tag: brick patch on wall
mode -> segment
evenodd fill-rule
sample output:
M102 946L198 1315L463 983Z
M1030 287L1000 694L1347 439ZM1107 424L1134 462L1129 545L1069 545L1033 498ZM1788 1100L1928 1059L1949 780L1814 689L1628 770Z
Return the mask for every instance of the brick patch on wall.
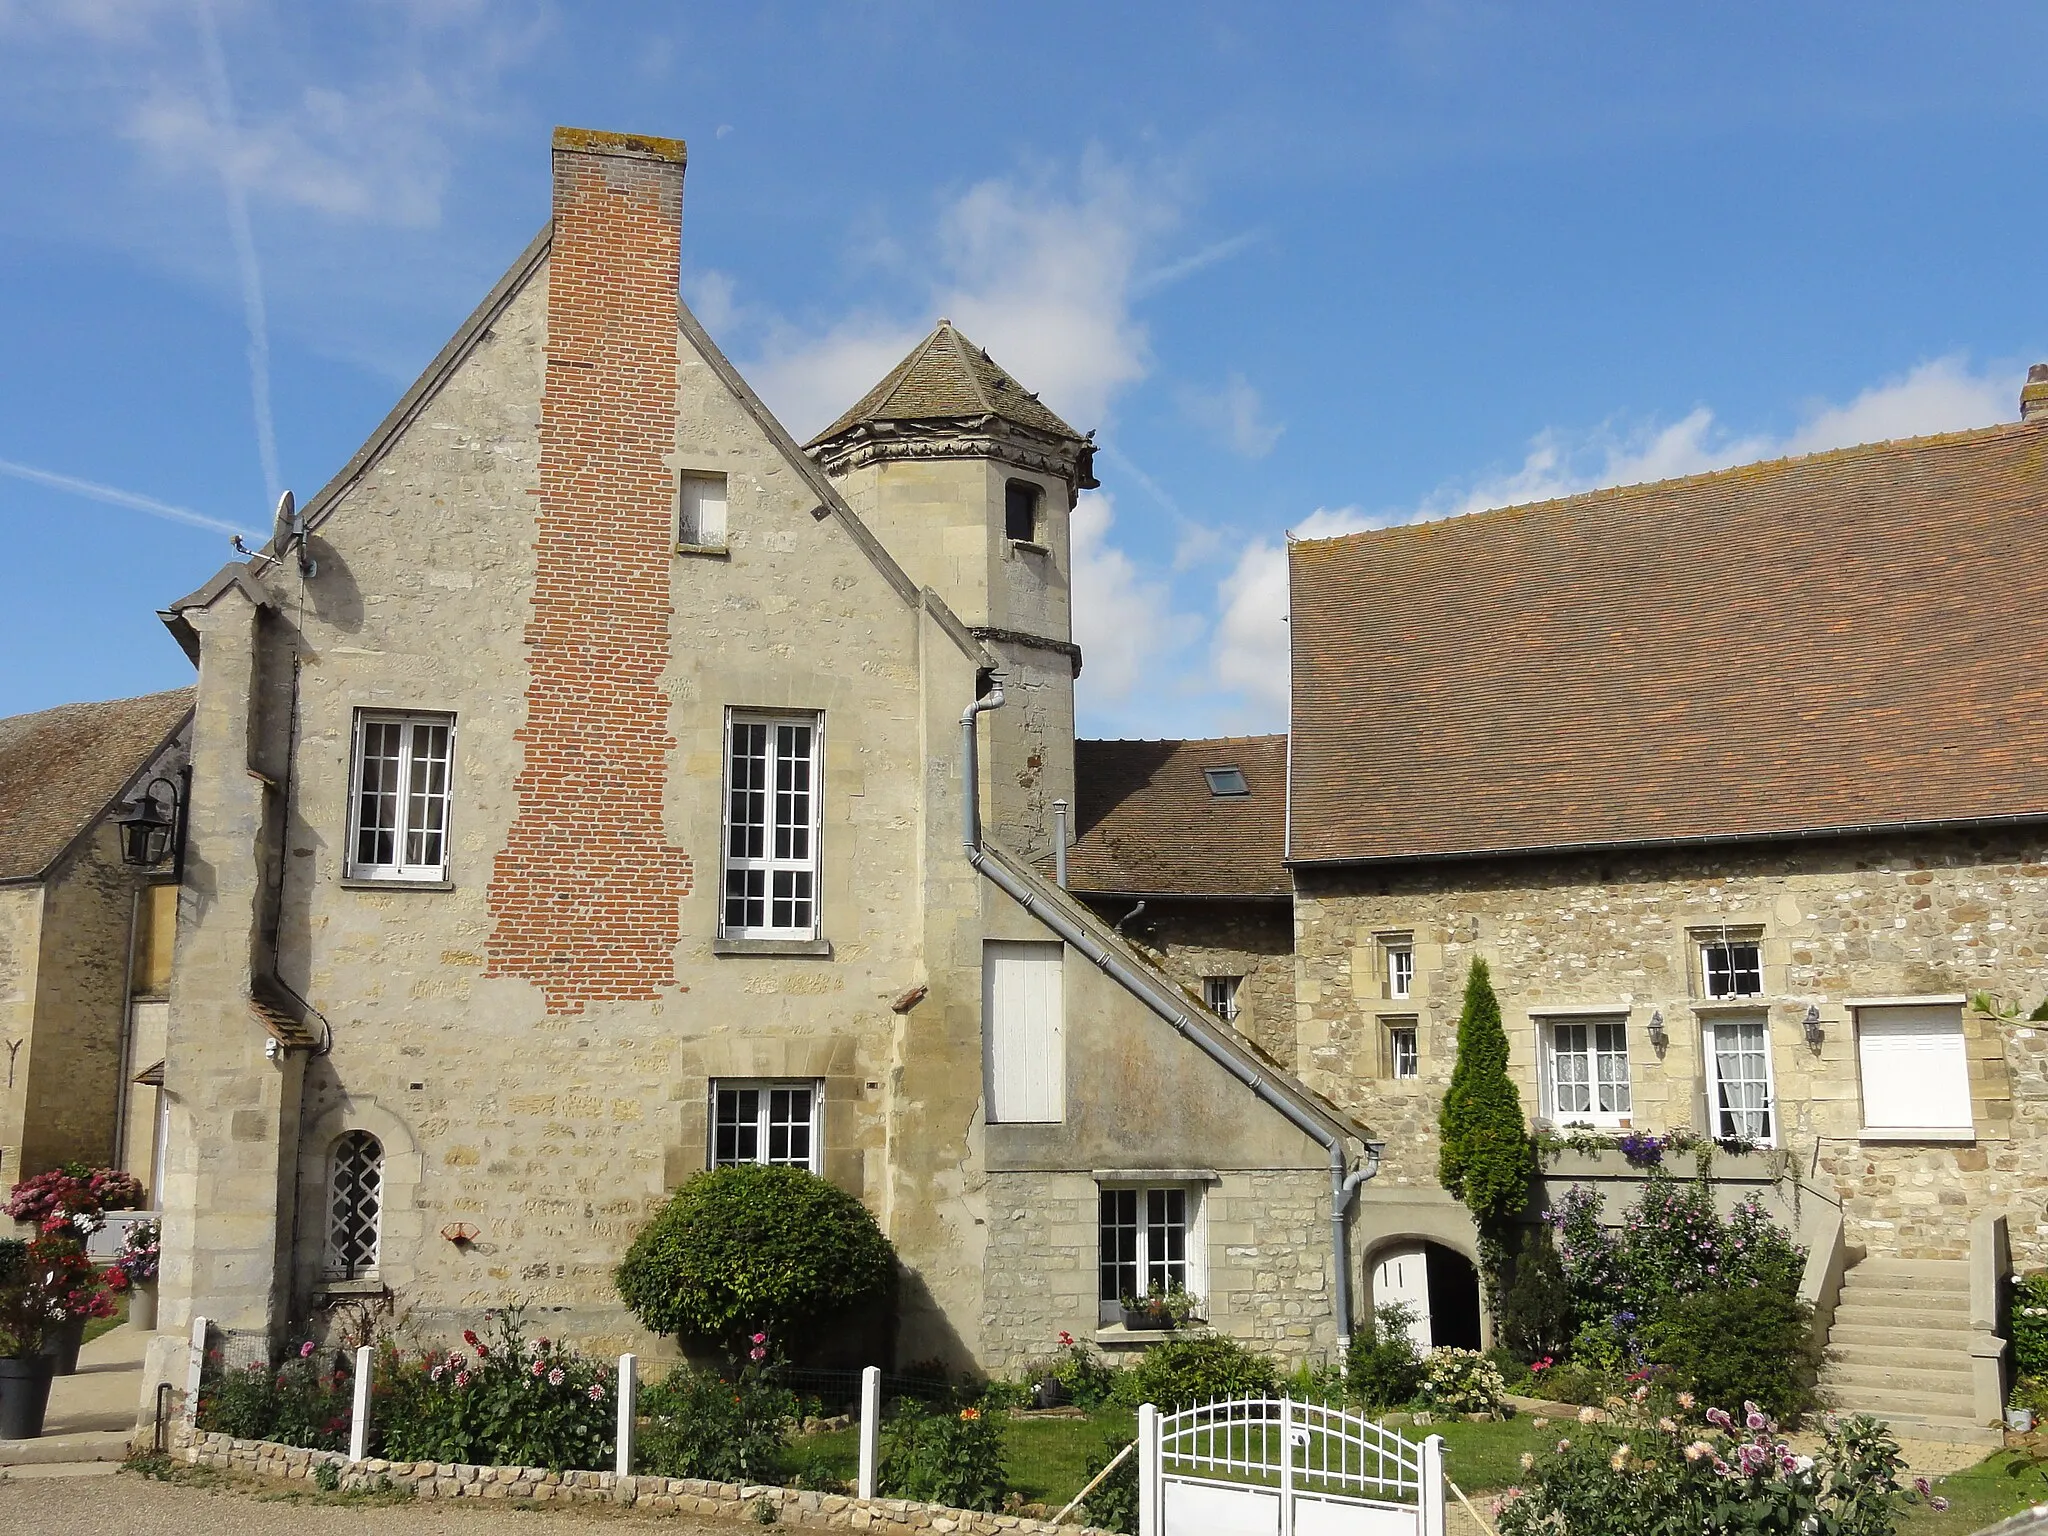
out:
M540 428L540 485L535 588L526 632L529 674L517 816L495 864L489 895L494 924L487 951L487 975L524 977L542 990L550 1014L578 1013L591 1001L650 1000L673 983L681 904L692 888L692 859L667 842L663 822L668 756L674 747L660 681L670 655L671 474L664 460L674 441L682 159L680 144L558 134L555 155L555 220L548 280L548 359Z

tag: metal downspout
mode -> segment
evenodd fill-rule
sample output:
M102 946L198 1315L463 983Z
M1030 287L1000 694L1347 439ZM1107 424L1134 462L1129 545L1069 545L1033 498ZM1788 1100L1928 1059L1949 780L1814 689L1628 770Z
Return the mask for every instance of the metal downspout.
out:
M1144 975L1060 909L1042 899L998 861L989 858L982 845L979 808L977 715L1004 707L1004 672L990 672L990 692L972 702L962 714L963 844L971 865L1164 1021L1327 1152L1331 1174L1333 1255L1335 1260L1334 1306L1341 1352L1348 1351L1352 1337L1348 1247L1348 1212L1359 1187L1379 1172L1378 1151L1368 1142L1365 1157L1356 1171L1349 1168L1343 1136L1322 1125L1288 1097L1276 1092L1261 1074L1224 1049L1199 1028L1178 996Z

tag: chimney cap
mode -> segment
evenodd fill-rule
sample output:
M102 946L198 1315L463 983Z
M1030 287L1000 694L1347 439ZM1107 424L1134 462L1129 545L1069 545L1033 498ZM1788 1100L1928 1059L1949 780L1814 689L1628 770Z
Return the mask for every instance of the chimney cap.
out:
M2048 363L2036 363L2029 368L2027 380L2020 397L2020 419L2024 422L2039 420L2048 424Z
M657 160L681 165L686 162L686 146L683 140L642 135L558 126L553 133L553 149L557 152L583 153L623 158Z

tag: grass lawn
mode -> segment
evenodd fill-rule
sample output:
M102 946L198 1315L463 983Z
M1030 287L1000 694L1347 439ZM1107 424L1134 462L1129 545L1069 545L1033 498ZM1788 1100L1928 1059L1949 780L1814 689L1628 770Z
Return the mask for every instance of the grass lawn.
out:
M88 1343L126 1322L129 1309L129 1295L125 1292L115 1294L116 1311L112 1317L87 1322L82 1341Z
M1084 1418L1009 1419L1003 1427L1009 1485L1029 1503L1060 1507L1073 1497L1087 1481L1087 1465L1110 1444L1134 1434L1136 1417L1127 1411L1106 1409ZM1417 1442L1432 1432L1444 1436L1446 1473L1468 1494L1505 1487L1520 1476L1519 1456L1547 1448L1568 1431L1555 1422L1538 1431L1526 1417L1495 1423L1441 1422L1415 1427L1406 1414L1391 1414L1383 1422ZM850 1429L803 1437L792 1444L794 1465L814 1464L818 1470L850 1483L857 1474L857 1430Z
M2042 1464L2021 1453L2005 1451L1993 1454L1985 1461L1935 1482L1935 1492L1951 1501L1949 1510L1938 1514L1922 1506L1909 1506L1901 1511L1898 1536L1965 1536L2040 1502L2048 1502L2048 1483Z

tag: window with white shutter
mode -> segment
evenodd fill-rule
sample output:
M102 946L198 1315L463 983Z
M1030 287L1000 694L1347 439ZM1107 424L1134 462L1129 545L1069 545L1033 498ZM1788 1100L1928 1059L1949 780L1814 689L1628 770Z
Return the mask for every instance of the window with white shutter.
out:
M997 1123L1056 1123L1064 1120L1063 946L1058 943L990 940L984 947L983 1009L989 1121Z
M1864 1127L1867 1131L1967 1133L1974 1129L1961 1006L1950 1004L1861 1005L1856 1011Z

